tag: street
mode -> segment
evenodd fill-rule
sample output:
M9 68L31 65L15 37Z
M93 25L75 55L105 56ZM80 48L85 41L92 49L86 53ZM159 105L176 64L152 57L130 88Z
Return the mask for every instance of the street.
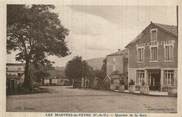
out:
M166 112L166 113L171 112L173 113L177 111L177 98L175 97L167 97L147 96L130 94L114 92L89 89L73 89L72 87L64 86L49 86L45 87L47 88L52 92L50 93L29 94L27 95L17 95L7 96L7 112L153 112L157 113Z

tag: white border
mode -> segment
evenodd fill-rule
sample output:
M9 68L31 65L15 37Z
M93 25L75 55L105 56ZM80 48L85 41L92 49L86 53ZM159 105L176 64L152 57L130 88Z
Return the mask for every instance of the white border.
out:
M156 113L158 114L152 113L147 113L147 117L148 116L162 117L160 116L169 117L182 117L182 80L180 76L182 76L182 68L181 63L182 65L182 50L180 49L180 45L182 45L182 32L181 34L182 28L181 21L182 11L181 6L182 8L182 2L179 0L113 0L64 0L5 0L1 0L0 3L0 15L1 13L0 22L0 38L0 45L1 49L0 54L0 71L1 75L0 90L0 112L1 112L0 116L5 117L45 117L45 113L35 112L6 112L6 107L5 84L5 72L6 52L6 4L51 4L70 5L119 5L146 5L163 5L168 6L172 5L173 6L180 5L179 8L179 28L178 51L178 96L177 100L178 102L177 109L178 113L176 114L168 114ZM113 113L111 114L110 112L110 116L114 115Z

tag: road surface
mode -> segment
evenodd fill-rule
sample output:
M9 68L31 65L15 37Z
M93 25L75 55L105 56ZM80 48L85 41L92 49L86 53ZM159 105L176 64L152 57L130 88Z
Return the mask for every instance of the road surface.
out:
M47 88L52 92L50 93L29 94L27 95L19 95L7 96L7 111L10 112L152 112L159 113L163 112L168 113L175 113L177 110L177 98L175 97L168 97L146 96L140 95L121 93L109 91L105 91L89 89L73 89L72 87L64 86L48 86L45 88Z

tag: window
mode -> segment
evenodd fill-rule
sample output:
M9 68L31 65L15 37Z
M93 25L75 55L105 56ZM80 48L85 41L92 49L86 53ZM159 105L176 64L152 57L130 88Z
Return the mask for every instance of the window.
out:
M151 41L157 41L157 29L151 29Z
M165 70L164 73L164 84L167 85L171 86L175 85L174 76L174 70Z
M156 61L157 59L157 47L152 47L151 46L150 51L151 49L150 56L151 61Z
M117 66L113 65L113 71L116 71L116 67Z
M165 60L172 60L173 59L173 55L174 47L171 45L166 45L164 49L164 56Z
M20 71L22 70L20 66L18 69L17 67L18 71Z
M137 53L137 58L139 62L142 62L144 59L144 48L138 48Z
M136 83L138 85L142 85L142 83L144 80L144 70L137 70Z
M113 57L113 62L115 63L116 62L116 58Z

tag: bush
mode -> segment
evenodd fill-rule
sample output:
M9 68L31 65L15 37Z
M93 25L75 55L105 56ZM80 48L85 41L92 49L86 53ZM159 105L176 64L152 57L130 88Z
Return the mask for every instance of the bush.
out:
M130 80L129 85L135 85L135 82L132 80Z
M42 84L35 82L33 82L32 84L32 88L37 88Z
M120 80L120 85L125 85L124 81L122 80Z

